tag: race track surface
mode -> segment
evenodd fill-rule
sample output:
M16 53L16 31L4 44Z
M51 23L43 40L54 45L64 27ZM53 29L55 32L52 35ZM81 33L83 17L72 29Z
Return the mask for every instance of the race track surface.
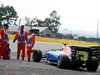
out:
M96 72L90 72L85 69L78 69L74 70L70 69L60 69L56 67L56 64L53 64L47 63L43 60L41 60L38 64L37 62L33 62L32 58L30 62L27 62L27 56L26 54L25 60L21 60L21 56L19 60L15 59L17 58L16 55L17 55L16 53L17 47L17 43L15 43L13 44L11 40L10 43L10 47L12 51L11 55L11 59L9 60L4 60L0 59L0 75L100 75L100 66ZM58 43L54 43L42 42L36 42L35 47L33 48L38 49L42 49L40 50L44 51L48 49L54 49L52 48L58 49L62 47L62 44Z

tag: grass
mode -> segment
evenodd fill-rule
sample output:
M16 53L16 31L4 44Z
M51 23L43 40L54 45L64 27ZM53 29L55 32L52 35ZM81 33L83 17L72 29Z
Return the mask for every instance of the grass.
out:
M81 41L74 40L64 39L58 39L54 38L42 37L36 36L35 40L38 41L51 42L64 43L72 44L85 45L94 46L98 46L99 44L98 43L94 43ZM14 39L15 35L8 34L10 35L7 36L11 39Z
M46 50L49 51L61 51L63 49L48 49L50 50Z

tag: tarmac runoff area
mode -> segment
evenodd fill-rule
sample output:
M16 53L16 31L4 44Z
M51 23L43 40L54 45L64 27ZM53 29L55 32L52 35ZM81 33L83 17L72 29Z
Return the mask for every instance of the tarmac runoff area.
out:
M16 54L17 48L17 43L13 43L11 39L10 42L10 47L12 51L11 54L11 59L9 60L4 60L0 59L0 75L100 75L100 66L96 72L89 72L85 69L79 69L75 70L69 69L60 69L56 67L56 65L48 63L45 63L44 60L41 60L38 64L37 62L33 62L31 58L31 61L29 62L27 62L27 56L26 54L25 60L21 60L21 56L19 60L16 59L17 52ZM36 42L34 49L39 49L43 51L47 50L48 49L60 49L62 46L62 44L58 43L40 42Z

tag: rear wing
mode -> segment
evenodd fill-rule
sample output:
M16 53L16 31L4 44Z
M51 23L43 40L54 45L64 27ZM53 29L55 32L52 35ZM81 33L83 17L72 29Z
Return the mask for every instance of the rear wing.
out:
M76 51L83 51L88 52L90 57L92 57L93 56L98 58L99 60L100 58L100 46L90 46L86 47L80 46L70 46L72 50L72 52L75 52L76 54Z

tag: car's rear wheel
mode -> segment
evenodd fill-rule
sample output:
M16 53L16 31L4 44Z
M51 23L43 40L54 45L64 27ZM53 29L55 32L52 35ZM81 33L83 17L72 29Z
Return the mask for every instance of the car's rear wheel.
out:
M57 67L60 68L66 68L70 66L70 60L67 55L59 55L57 61Z
M98 59L97 58L94 58L87 60L86 65L88 71L96 71L98 68Z
M38 50L34 50L36 51L33 53L33 61L36 62L40 62L40 61L42 57L42 51Z

